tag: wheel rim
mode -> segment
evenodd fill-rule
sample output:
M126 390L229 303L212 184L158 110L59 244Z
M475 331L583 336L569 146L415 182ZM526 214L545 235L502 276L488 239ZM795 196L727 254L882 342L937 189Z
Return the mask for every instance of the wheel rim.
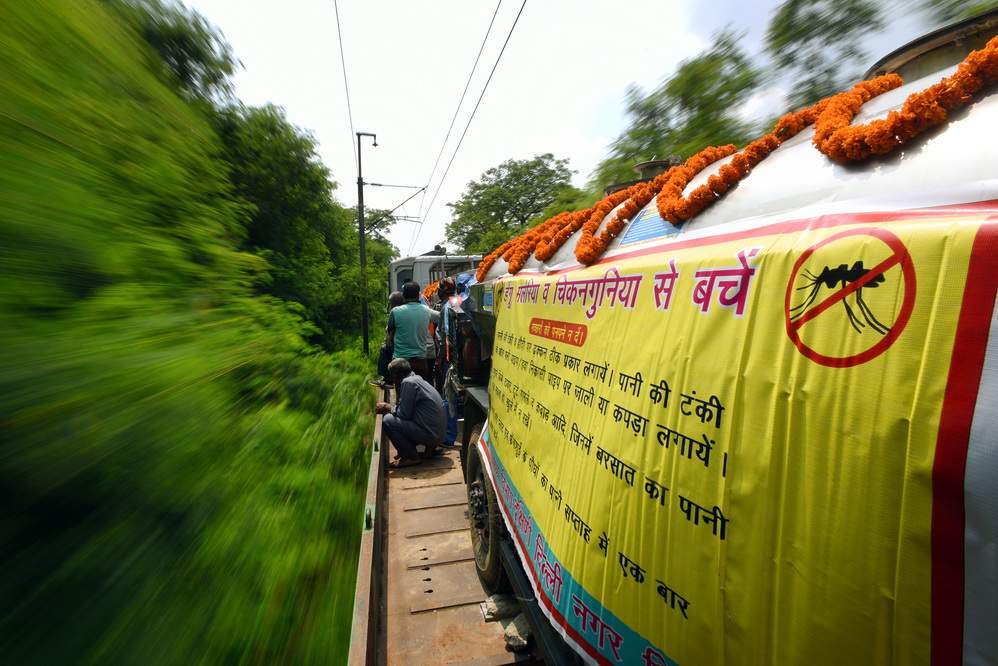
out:
M476 560L480 560L488 550L490 532L488 510L488 505L484 474L479 470L475 479L472 483L469 490L470 520L475 540Z

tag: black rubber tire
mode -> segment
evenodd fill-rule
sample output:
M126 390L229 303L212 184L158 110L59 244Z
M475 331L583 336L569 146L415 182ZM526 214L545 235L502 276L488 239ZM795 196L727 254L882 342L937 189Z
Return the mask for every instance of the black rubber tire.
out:
M468 513L470 525L471 540L475 559L476 570L484 588L491 594L508 591L511 589L503 568L500 553L500 541L503 537L504 527L497 498L490 481L485 474L476 443L481 431L481 425L477 425L473 431L468 451L467 474Z

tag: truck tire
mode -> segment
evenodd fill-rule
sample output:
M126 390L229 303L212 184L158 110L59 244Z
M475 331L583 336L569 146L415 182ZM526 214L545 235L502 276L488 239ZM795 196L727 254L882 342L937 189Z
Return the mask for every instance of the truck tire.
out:
M504 529L497 499L490 480L486 476L477 445L482 426L478 424L473 431L468 451L467 475L468 483L468 511L471 539L477 573L486 591L492 594L509 590L510 586L503 570L500 553L500 540Z

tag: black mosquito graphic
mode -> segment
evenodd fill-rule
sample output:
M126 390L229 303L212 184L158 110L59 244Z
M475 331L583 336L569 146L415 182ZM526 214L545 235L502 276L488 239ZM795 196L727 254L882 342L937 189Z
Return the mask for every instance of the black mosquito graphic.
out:
M816 299L822 286L832 290L839 286L844 287L865 277L870 273L870 269L866 269L862 261L856 261L851 268L846 264L840 264L836 269L826 265L817 276L805 269L804 274L807 279L805 285L795 288L799 291L809 289L807 296L803 302L791 308L791 320L799 318ZM868 280L854 292L854 302L862 317L862 322L848 302L848 296L840 300L845 308L851 326L858 332L867 325L882 336L891 329L878 320L863 298L863 289L875 288L885 281L884 273L879 273Z

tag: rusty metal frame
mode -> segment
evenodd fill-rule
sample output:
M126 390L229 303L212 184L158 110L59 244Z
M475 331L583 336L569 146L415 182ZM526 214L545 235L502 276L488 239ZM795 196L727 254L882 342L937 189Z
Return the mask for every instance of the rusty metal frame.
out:
M375 420L361 540L358 563L348 664L359 666L378 663L378 656L385 653L379 647L384 634L384 628L380 626L384 602L384 571L386 539L384 502L386 490L385 466L387 459L387 449L382 429L382 416L378 415ZM383 400L388 400L388 391L384 391Z

